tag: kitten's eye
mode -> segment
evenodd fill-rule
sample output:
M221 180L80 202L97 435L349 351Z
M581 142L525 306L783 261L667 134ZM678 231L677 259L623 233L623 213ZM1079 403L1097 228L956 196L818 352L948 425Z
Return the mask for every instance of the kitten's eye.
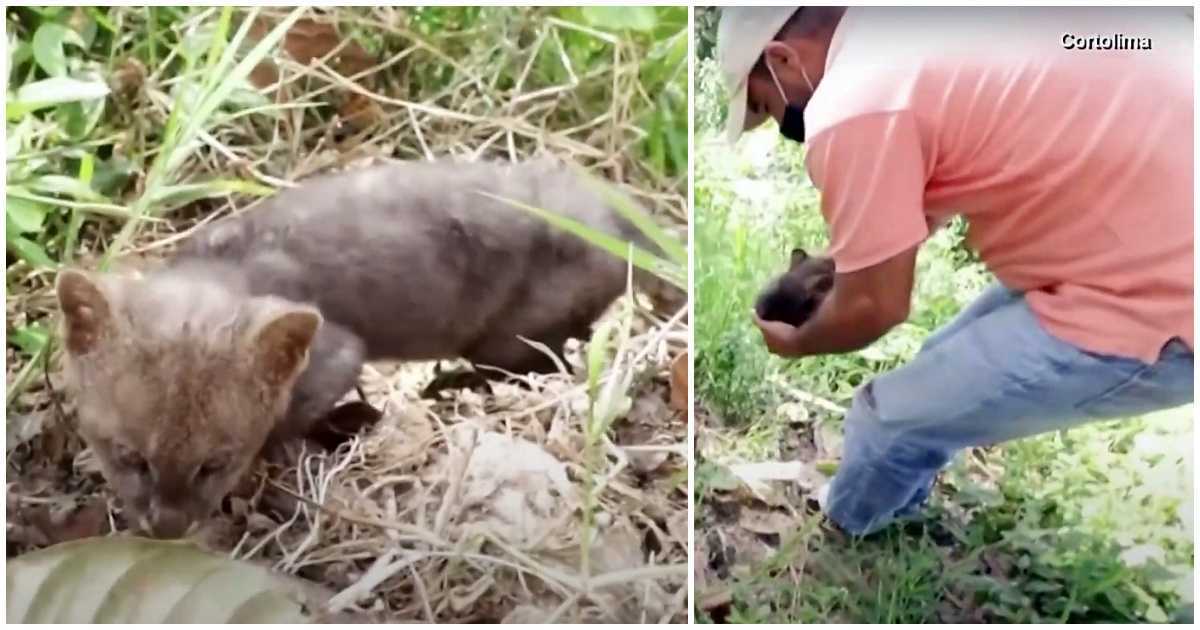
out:
M206 479L218 474L224 470L228 464L228 460L223 457L218 458L212 458L201 464L196 473L198 479Z
M115 459L120 466L140 474L149 474L149 466L147 461L139 452L132 448L122 444L114 444Z

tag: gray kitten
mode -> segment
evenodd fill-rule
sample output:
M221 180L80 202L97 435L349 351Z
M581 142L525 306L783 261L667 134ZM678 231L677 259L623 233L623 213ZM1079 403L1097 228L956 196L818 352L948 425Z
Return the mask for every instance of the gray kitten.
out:
M517 337L539 341L560 354L568 337L587 338L594 322L626 288L626 262L524 211L476 193L480 190L560 213L656 254L658 250L569 170L547 164L387 163L362 170L312 178L239 215L207 226L185 242L168 267L143 279L62 271L56 287L63 312L68 377L78 401L80 432L96 453L104 474L136 518L156 535L174 537L212 512L268 443L309 434L355 384L364 361L461 359L515 373L553 371L555 362ZM652 275L637 271L636 280L677 309L687 297Z

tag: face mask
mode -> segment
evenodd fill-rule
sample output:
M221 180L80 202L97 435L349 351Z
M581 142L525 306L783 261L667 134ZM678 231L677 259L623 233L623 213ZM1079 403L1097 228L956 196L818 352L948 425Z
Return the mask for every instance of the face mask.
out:
M790 103L770 63L767 61L766 65L785 105L785 112L780 127L781 136L801 144L805 141L805 133L803 113L803 107ZM802 65L801 72L810 90L810 94L815 91Z

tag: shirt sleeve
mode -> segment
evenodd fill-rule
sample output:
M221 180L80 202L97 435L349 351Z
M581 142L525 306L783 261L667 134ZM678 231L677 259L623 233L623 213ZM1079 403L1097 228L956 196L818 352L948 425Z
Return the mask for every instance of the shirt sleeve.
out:
M830 247L827 254L834 259L838 273L853 272L879 264L922 242L930 233L924 210L924 196L926 167L916 123L909 111L888 111L854 117L823 130L809 141L806 165L813 183L821 192L821 209L830 230Z

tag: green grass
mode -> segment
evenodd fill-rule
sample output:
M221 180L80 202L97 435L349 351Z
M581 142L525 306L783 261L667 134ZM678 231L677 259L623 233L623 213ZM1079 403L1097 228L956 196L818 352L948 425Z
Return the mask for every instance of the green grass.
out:
M105 252L104 266L114 254L124 251L135 232L150 219L190 202L237 193L268 194L269 188L241 179L206 178L184 183L180 168L198 147L199 136L214 125L219 109L226 105L235 91L246 92L245 76L274 47L301 12L294 11L237 60L235 54L248 34L250 18L235 33L231 27L233 8L212 14L214 26L191 53L179 52L175 65L180 77L165 99L171 102L154 148L131 147L144 169L137 193L121 200L136 172L116 148L122 133L104 125L107 117L122 116L119 99L110 99L116 56L126 44L109 18L122 13L120 9L23 7L8 10L10 40L6 98L7 151L6 156L6 292L10 296L47 283L49 275L64 264L73 264L83 231L99 224L116 232ZM44 321L15 321L9 319L10 335L21 340L16 348L19 357L28 361L16 376L9 375L6 406L11 405L53 352L53 340ZM147 9L148 25L155 24L154 10ZM156 45L151 37L149 49L152 57ZM175 50L188 48L180 41Z
M980 453L996 481L988 483L960 457L946 474L923 518L855 542L815 526L796 532L774 557L735 582L730 621L766 622L1097 621L1163 621L1190 599L1193 556L1191 504L1191 406L1149 417L1115 421L1009 443ZM722 143L715 127L722 117L715 72L704 62L698 64L695 196L695 381L698 404L710 411L726 451L713 456L728 460L780 459L779 438L791 430L775 411L783 399L768 379L781 376L794 387L845 405L858 385L912 357L928 334L948 321L993 280L962 242L963 225L957 222L931 239L920 252L912 315L907 323L862 352L789 361L768 354L749 315L755 294L769 277L780 271L792 246L821 251L827 243L817 195L803 172L803 148L781 140L773 126L746 136L734 151ZM699 461L694 495L702 506L716 491L719 476L711 462Z

